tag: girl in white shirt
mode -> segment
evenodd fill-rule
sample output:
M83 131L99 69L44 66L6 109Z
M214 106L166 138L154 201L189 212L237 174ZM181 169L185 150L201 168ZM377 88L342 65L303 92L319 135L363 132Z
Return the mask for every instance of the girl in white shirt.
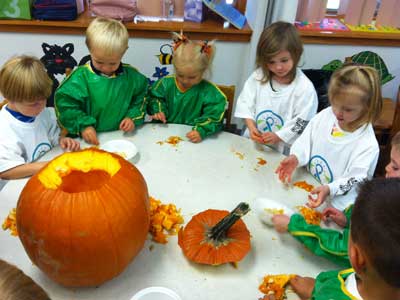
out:
M370 179L373 175L379 155L379 148L372 125L381 112L382 102L379 76L374 68L366 66L347 65L333 74L329 85L328 94L331 106L322 111L312 119L302 135L298 138L291 148L290 155L282 161L276 171L281 181L290 182L295 169L300 166L307 166L310 173L322 184L312 190L309 199L309 206L315 208L321 205L329 196L333 207L342 210L355 201L357 184L366 179Z
M276 22L267 27L260 36L257 48L256 60L257 68L251 75L246 82L238 100L235 112L235 117L244 118L247 128L244 135L261 144L272 146L282 153L288 154L290 146L302 132L309 121L316 114L318 103L316 92L312 83L297 66L303 51L303 45L296 29L292 24L284 22Z

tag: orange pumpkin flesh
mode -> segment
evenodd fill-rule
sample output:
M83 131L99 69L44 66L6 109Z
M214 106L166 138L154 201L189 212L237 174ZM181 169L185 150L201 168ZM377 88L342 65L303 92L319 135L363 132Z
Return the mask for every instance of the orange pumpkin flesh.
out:
M181 229L178 235L178 243L187 258L195 262L203 264L216 265L232 262L237 262L243 259L246 254L250 251L250 234L245 224L240 218L249 211L248 204L242 203L230 213L227 211L210 209L202 212L194 216L184 229Z
M31 260L52 279L65 286L97 286L121 273L143 247L149 227L149 201L146 183L140 172L131 164L117 155L91 148L79 152L65 153L51 161L38 173L29 180L21 193L17 207L17 227L20 239Z

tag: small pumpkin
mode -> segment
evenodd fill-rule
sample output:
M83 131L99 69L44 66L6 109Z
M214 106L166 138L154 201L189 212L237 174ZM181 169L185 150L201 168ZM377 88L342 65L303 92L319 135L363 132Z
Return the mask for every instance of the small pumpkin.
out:
M184 229L180 230L178 236L178 243L186 257L191 260L198 263L212 265L217 265L227 263L235 263L243 259L251 249L250 240L250 233L245 224L240 218L246 214L250 210L248 204L244 203L240 203L232 212L221 210L210 209L202 212L194 216L189 222Z
M20 195L17 207L17 227L20 239L28 255L34 264L55 281L66 286L97 286L121 273L143 247L149 228L149 203L147 185L141 173L130 163L118 155L93 148L80 151L62 154L51 161L41 170L29 180Z

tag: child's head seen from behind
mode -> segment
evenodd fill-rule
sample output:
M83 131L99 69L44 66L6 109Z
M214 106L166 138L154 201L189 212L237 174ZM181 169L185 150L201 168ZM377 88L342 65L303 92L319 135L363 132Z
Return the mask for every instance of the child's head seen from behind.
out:
M100 17L98 17L91 22L86 31L86 44L89 50L94 67L105 75L112 75L118 68L121 62L121 60L128 47L129 34L125 26L120 22L116 20Z
M373 68L368 66L358 65L347 65L336 71L331 77L328 90L328 94L332 109L338 121L340 127L344 130L349 131L353 131L367 123L373 123L379 117L382 107L381 87L378 72Z
M303 46L299 34L293 24L280 21L272 24L264 29L259 39L256 54L256 63L257 67L261 68L263 72L263 77L261 81L265 83L271 79L274 79L282 83L288 83L292 82L296 74L296 68L303 52Z
M184 35L175 33L173 37L174 41L173 63L176 75L176 79L180 87L184 90L186 90L199 83L203 78L204 74L211 66L215 52L215 47L213 42L200 42L188 40Z
M400 191L400 178L376 178L361 185L353 210L351 218L351 236L349 246L349 254L351 262L355 270L365 282L372 281L379 287L379 281L390 287L390 289L400 290L400 258L399 254L400 244L400 203L399 199ZM364 258L356 257L354 247L357 247L362 254Z
M51 95L52 87L52 82L47 73L44 66L38 58L24 55L11 58L4 64L0 71L0 92L9 102L8 107L13 110L18 112L24 115L33 117L36 116L45 108L47 99Z
M15 300L50 300L50 298L44 290L38 285L29 277L23 273L20 269L0 259L0 299Z

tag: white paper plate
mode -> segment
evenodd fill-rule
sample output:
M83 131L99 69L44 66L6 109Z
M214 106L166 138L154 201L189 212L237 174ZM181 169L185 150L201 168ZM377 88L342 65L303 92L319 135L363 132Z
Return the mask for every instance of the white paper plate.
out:
M127 160L128 160L134 157L138 152L137 148L133 142L126 140L110 140L110 141L103 143L105 144L100 144L100 149L117 154L123 157Z
M293 213L294 215L294 210L279 202L275 200L268 198L260 197L255 200L255 210L259 219L264 223L271 226L273 225L272 221L272 217L274 214L273 210L282 209L283 209L283 214L287 215L290 217Z
M131 299L132 300L182 300L173 290L163 287L148 287L136 293Z

